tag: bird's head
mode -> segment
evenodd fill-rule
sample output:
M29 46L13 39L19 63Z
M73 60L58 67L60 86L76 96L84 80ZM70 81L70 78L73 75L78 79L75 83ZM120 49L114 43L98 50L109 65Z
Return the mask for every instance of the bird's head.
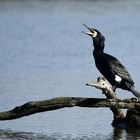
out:
M104 47L105 37L101 34L102 33L97 30L98 29L88 27L86 24L83 24L83 26L84 26L90 31L85 32L83 31L81 32L92 37L93 41L93 43L94 47L99 49L100 48L104 49Z

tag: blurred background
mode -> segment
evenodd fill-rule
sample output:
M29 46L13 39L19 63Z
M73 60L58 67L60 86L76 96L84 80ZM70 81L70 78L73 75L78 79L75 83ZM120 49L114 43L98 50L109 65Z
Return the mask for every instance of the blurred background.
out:
M140 66L139 56L140 57L140 1L138 0L80 0L25 0L1 0L0 3L0 98L0 111L5 111L29 101L48 99L61 96L99 97L100 98L104 98L104 97L99 90L85 86L86 82L96 81L97 77L101 75L96 68L94 62L92 54L93 49L92 44L92 39L80 32L86 30L83 24L86 24L91 27L97 28L106 38L105 47L106 45L105 52L117 57L127 68L135 82L135 86L140 92L140 84L139 80L140 76L139 70ZM93 139L119 139L123 140L130 139L140 139L140 134L139 130L131 129L125 129L114 128L110 125L113 119L112 113L109 109L97 108L81 108L76 107L72 108L66 108L50 112L39 113L31 116L9 121L0 121L0 139L24 140L33 139L37 140L52 139L70 139L82 140ZM120 98L130 98L135 97L129 92L117 89L117 96Z

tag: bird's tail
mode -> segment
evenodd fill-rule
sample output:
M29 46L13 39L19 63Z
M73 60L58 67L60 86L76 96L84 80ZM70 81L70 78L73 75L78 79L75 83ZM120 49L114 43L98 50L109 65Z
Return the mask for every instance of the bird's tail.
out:
M138 92L138 91L133 88L135 87L131 87L130 91L138 98L140 98L140 92Z

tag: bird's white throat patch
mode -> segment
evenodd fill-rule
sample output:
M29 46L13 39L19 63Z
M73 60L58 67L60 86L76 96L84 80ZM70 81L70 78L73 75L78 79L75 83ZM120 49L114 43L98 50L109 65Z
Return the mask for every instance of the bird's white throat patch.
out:
M94 30L93 37L96 37L98 33L95 31Z
M120 76L116 75L115 76L115 81L120 82L122 81L122 78Z

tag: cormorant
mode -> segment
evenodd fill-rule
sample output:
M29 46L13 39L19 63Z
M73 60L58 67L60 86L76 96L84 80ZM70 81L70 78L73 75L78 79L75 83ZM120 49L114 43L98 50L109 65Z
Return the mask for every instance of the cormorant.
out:
M104 53L105 42L105 38L97 29L91 28L84 24L84 26L90 31L86 32L82 32L92 37L93 41L94 51L93 49L93 54L95 61L96 66L102 75L109 81L112 86L114 91L115 91L116 88L122 88L120 89L131 91L136 97L140 97L140 93L134 89L134 82L131 77L128 71L127 70L121 63L118 59L106 53Z

